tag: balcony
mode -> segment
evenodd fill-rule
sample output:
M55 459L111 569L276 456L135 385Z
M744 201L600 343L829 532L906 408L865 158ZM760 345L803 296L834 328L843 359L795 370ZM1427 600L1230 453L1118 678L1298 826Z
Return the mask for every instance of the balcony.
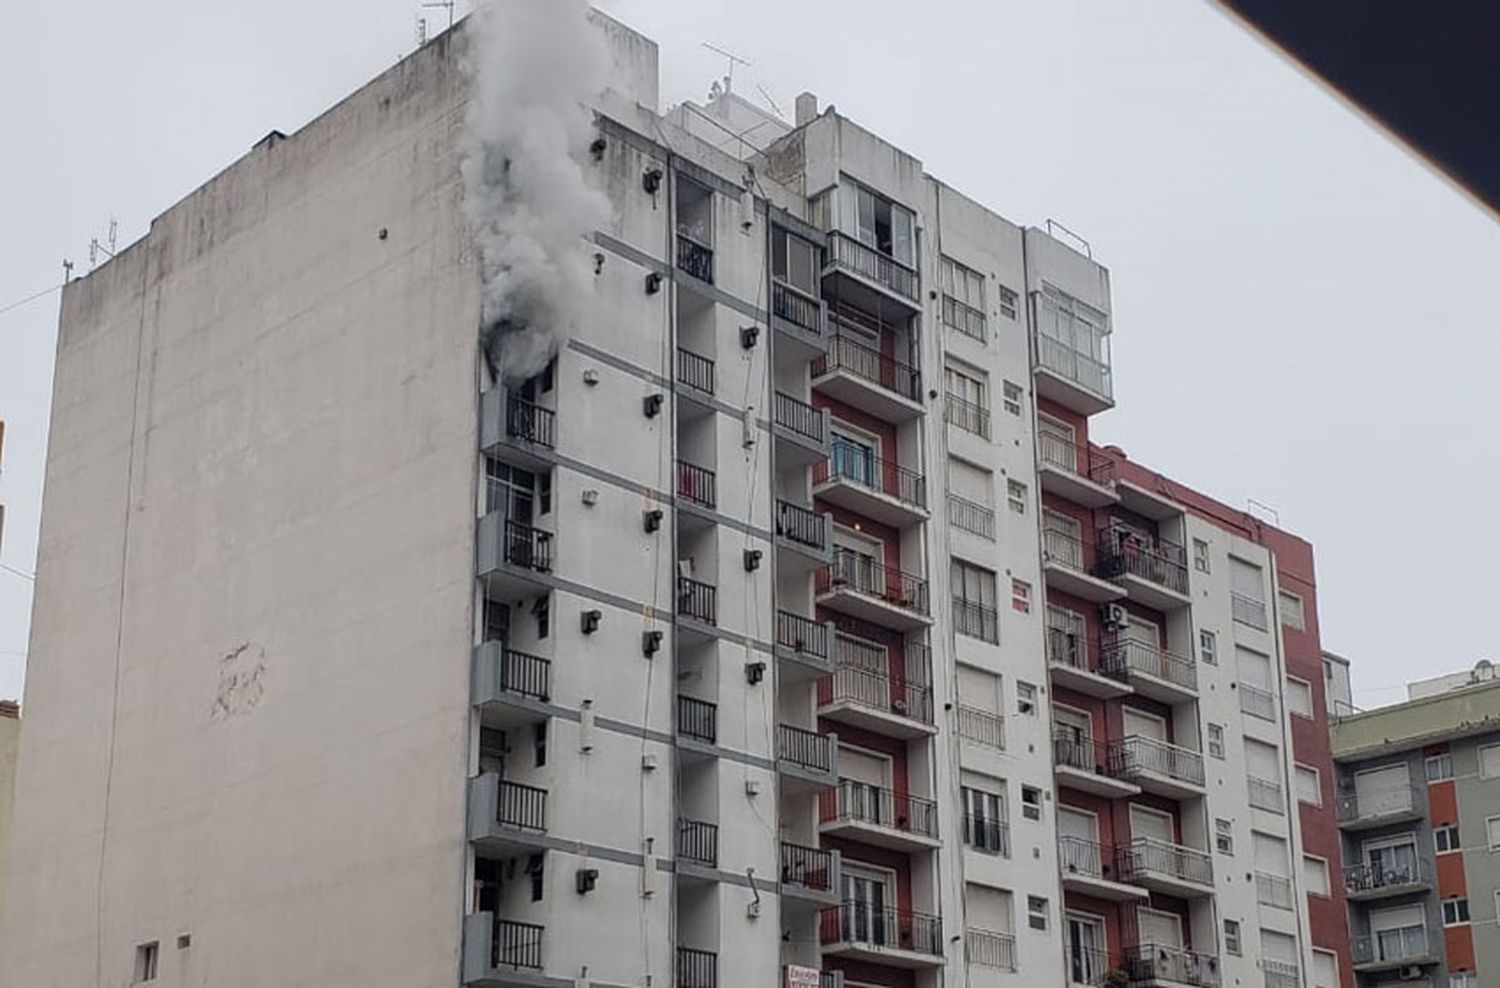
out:
M1087 564L1085 545L1081 538L1064 529L1044 524L1042 529L1043 551L1043 573L1049 587L1091 602L1102 603L1117 600L1125 596L1127 592L1117 585L1090 573Z
M832 675L819 680L817 689L818 715L823 718L874 732L888 737L911 738L935 734L932 691L930 686L896 678L879 670L860 665L850 652L858 647L841 637L835 641L836 669Z
M820 832L898 851L923 851L939 848L936 802L927 799L848 779L840 779L836 788L820 793Z
M679 946L676 955L676 988L717 988L717 953Z
M1104 457L1095 457L1087 446L1081 446L1052 432L1039 431L1037 435L1037 456L1038 480L1043 490L1088 508L1100 508L1117 502L1119 498L1114 489L1114 462Z
M996 751L1003 751L1005 747L1004 717L1000 714L960 703L955 708L956 733L961 740Z
M840 297L847 297L867 310L876 311L894 302L908 314L917 315L921 310L919 274L915 269L841 231L835 230L829 233L825 272L841 277L844 290L839 292Z
M684 348L678 348L677 382L688 390L688 396L712 397L715 393L715 365L714 361Z
M710 510L715 509L717 505L716 476L715 471L679 459L677 463L677 495L682 503Z
M777 614L776 637L776 655L783 664L783 674L795 682L803 682L810 678L831 674L834 669L831 645L835 634L831 624L818 622L785 610L779 610Z
M1124 902L1145 901L1150 896L1146 890L1127 883L1121 873L1120 862L1122 855L1116 848L1093 840L1075 836L1059 835L1058 842L1060 871L1063 887L1067 890L1099 899Z
M1185 898L1194 898L1213 894L1213 870L1211 857L1203 851L1150 838L1141 837L1133 839L1127 848L1122 849L1121 862L1122 877L1153 892Z
M963 821L963 842L966 847L979 853L1007 858L1011 855L1010 833L1007 821L965 813Z
M1202 755L1198 752L1156 739L1132 734L1118 743L1122 777L1138 785L1142 790L1171 799L1181 800L1202 797L1205 791L1205 769Z
M777 730L777 771L781 776L784 787L791 791L813 791L829 788L837 784L837 735L823 734L786 724L779 724Z
M989 541L995 541L995 512L991 507L977 502L971 501L949 491L947 498L949 523L952 528L967 532Z
M1090 640L1082 635L1054 625L1046 628L1046 648L1051 678L1057 684L1097 698L1109 699L1133 693L1133 689L1125 680L1125 672L1120 661L1119 650L1112 646L1102 650L1098 642Z
M714 250L709 246L699 242L683 233L679 232L677 236L677 248L676 263L678 269L698 280L710 285L714 283Z
M1263 959L1262 964L1262 974L1265 988L1301 988L1302 983L1298 964L1294 962L1269 959Z
M1417 786L1400 785L1367 790L1362 793L1341 792L1335 799L1337 823L1342 830L1356 831L1421 820L1426 808L1425 794Z
M924 476L893 461L874 456L863 450L835 439L829 458L813 466L813 493L817 497L868 518L899 528L922 522L929 516Z
M1126 529L1114 529L1101 534L1096 556L1095 572L1100 577L1111 580L1126 590L1130 598L1157 610L1166 611L1190 605L1185 549L1166 540L1148 541Z
M1164 944L1144 943L1125 949L1124 968L1133 988L1178 988L1183 985L1192 988L1221 988L1220 962L1217 956Z
M810 466L826 460L829 454L829 413L778 390L773 401L772 430L776 445L776 454L779 467L796 466Z
M781 895L824 904L837 904L841 885L840 876L840 857L833 852L782 841L779 846L780 876Z
M969 401L949 392L946 396L944 411L946 423L988 441L992 432L992 423L990 410L982 405Z
M1274 723L1277 719L1276 698L1274 693L1264 687L1242 681L1239 681L1238 687L1240 706L1243 713Z
M846 901L823 911L820 917L820 938L824 955L911 969L939 968L944 965L944 941L939 917L891 907L878 907L862 901Z
M716 587L712 585L680 575L677 580L677 611L680 618L693 621L710 626L716 625L717 609Z
M717 707L714 703L680 694L677 699L677 735L679 739L713 746L717 741Z
M931 624L927 583L924 579L878 563L869 557L838 547L832 564L817 571L815 581L817 603L888 629L911 630Z
M1121 638L1108 647L1116 651L1119 664L1136 693L1170 705L1195 700L1198 694L1198 683L1196 665L1192 660L1175 655L1149 643L1130 638Z
M682 818L678 818L675 845L676 859L679 875L686 869L690 874L695 869L700 871L718 869L718 828L716 824Z
M551 454L556 444L555 413L515 394L503 387L496 387L484 393L481 399L480 430L480 450L486 454L495 455L533 469L545 467L552 462Z
M1141 788L1123 777L1123 760L1117 745L1111 745L1064 731L1058 731L1053 738L1054 772L1057 785L1113 799L1139 795Z
M1092 354L1084 352L1064 341L1037 332L1033 337L1036 349L1035 380L1037 394L1052 400L1078 414L1088 416L1113 407L1111 369L1108 363Z
M473 654L473 689L474 703L480 710L482 723L488 728L506 729L541 722L550 716L551 663L548 659L506 648L501 642L489 641L476 647Z
M956 595L951 600L953 625L956 633L992 644L999 644L998 608Z
M1351 959L1355 971L1362 973L1387 971L1409 966L1423 966L1437 963L1440 950L1425 926L1417 925L1377 932L1372 935L1355 936L1351 938Z
M1254 876L1258 904L1286 910L1293 910L1295 901L1292 884L1288 877L1257 871Z
M544 928L540 925L504 920L486 911L465 916L462 976L465 988L500 988L516 984L519 973L525 984L540 976L530 972L540 972L543 968Z
M777 547L781 552L777 560L782 571L804 572L818 565L828 565L832 560L832 515L818 513L806 507L784 500L777 500L775 534Z
M1268 615L1265 601L1253 597L1231 592L1231 617L1236 622L1263 631L1269 631Z
M969 965L991 968L1007 972L1016 972L1016 944L1014 934L970 928L965 930L965 959Z
M477 532L477 576L485 582L491 598L500 599L526 595L549 585L546 580L538 578L551 573L553 561L553 533L509 519L503 510L489 512L479 520Z
M869 345L860 338L836 331L828 340L827 352L813 361L811 369L814 389L886 422L897 424L917 418L924 413L921 376L918 369Z
M502 858L543 848L547 845L541 838L547 831L547 790L502 779L497 773L485 773L470 780L469 838L479 853L492 858Z
M1412 859L1403 865L1381 867L1370 863L1346 866L1344 872L1347 897L1352 901L1365 901L1425 892L1432 888L1432 880L1421 859L1416 857L1414 847Z
M823 353L826 347L826 313L821 300L779 279L773 279L771 297L771 322L773 330L781 334L783 341L790 345L794 357L799 360L810 360Z
M1285 793L1282 784L1279 780L1264 779L1253 775L1247 775L1247 791L1248 801L1251 807L1273 813L1284 815L1286 811Z

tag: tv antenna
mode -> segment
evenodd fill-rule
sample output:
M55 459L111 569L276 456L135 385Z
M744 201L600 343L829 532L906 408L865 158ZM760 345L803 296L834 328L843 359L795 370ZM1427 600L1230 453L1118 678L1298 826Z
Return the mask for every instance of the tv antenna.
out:
M424 2L421 6L425 9L446 9L448 17L448 29L450 30L454 27L456 0L436 0L436 2ZM422 36L425 41L425 18L419 22L422 26Z
M726 58L728 62L728 69L723 81L722 93L727 94L732 91L733 75L737 65L749 67L752 63L748 60L734 54L720 47L704 41L701 46Z
M756 88L762 97L775 114L779 117L785 116L778 104L764 85L756 82Z
M415 23L417 44L418 48L423 47L427 41L427 19L417 14Z
M104 255L106 260L112 259L116 256L117 242L117 220L111 216L109 223L109 228L106 242L102 243L97 237L91 238L90 251L90 269L92 270L98 266L100 253Z

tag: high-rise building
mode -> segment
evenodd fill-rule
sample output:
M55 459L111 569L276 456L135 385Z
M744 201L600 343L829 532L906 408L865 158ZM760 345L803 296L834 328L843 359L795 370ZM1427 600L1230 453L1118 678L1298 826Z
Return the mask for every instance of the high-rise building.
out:
M1085 250L1003 218L926 174L921 162L804 94L789 125L730 93L659 115L654 44L601 15L615 71L577 160L613 215L589 235L593 282L584 321L543 372L521 382L494 375L482 354L474 249L461 211L465 29L445 34L291 137L278 134L155 221L147 237L64 293L12 872L15 891L0 923L0 962L25 985L355 983L415 985L888 985L1339 985L1339 934L1310 928L1308 857L1320 836L1327 751L1305 736L1324 714L1309 546L1089 441L1090 417L1112 406L1110 276ZM1314 763L1318 802L1298 803L1303 754Z

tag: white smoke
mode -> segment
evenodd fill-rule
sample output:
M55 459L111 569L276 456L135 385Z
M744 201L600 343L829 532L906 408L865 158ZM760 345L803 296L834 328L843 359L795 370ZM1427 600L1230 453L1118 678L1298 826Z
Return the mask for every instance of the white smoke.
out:
M483 343L492 370L505 381L517 382L538 374L580 323L590 288L591 266L583 240L610 218L609 199L586 185L579 162L592 138L591 116L585 105L599 94L607 82L609 58L602 36L588 24L588 0L487 0L471 15L470 98L467 110L467 144L462 165L466 213L480 261Z

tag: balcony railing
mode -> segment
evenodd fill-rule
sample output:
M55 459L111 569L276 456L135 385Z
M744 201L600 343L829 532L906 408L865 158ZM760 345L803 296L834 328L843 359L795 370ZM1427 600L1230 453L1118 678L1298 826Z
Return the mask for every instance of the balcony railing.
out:
M829 340L829 351L815 359L812 365L812 374L814 378L841 371L917 403L922 400L920 371L850 336L836 333Z
M950 524L954 527L991 541L995 540L995 513L993 509L985 505L964 498L950 492L947 497Z
M1123 772L1124 762L1117 744L1109 744L1089 738L1081 738L1062 731L1053 734L1054 763L1058 766L1071 768L1110 778L1120 778Z
M1002 715L979 708L959 703L956 708L956 729L960 738L998 750L1005 750L1004 719Z
M832 737L786 724L778 724L778 757L783 761L811 771L826 773L832 772L835 760L835 749Z
M965 952L967 962L972 965L994 968L1005 971L1014 972L1016 968L1016 948L1015 937L1011 934L970 928L965 931Z
M862 449L834 440L831 458L814 465L814 485L837 480L853 484L885 495L920 510L925 510L927 505L925 479L923 475L902 466L895 462L871 455Z
M1120 650L1113 645L1102 648L1098 644L1075 632L1053 626L1046 629L1047 655L1049 662L1065 665L1072 668L1118 680L1126 678Z
M504 826L537 833L546 832L546 810L547 790L501 779L498 784L498 793L496 805L496 822Z
M989 409L949 392L946 396L945 411L945 419L947 423L986 439L991 438L991 418Z
M1231 614L1234 621L1264 631L1269 627L1265 602L1256 598L1231 592Z
M509 649L503 649L499 656L498 687L501 691L544 701L550 699L550 660L545 658Z
M915 303L919 300L919 280L917 272L912 268L890 256L882 253L839 231L832 231L829 236L830 257L835 264L884 287L894 293Z
M1172 945L1144 943L1125 949L1124 968L1132 984L1144 984L1163 982L1200 988L1219 988L1221 982L1219 959L1215 955L1196 952Z
M784 282L777 280L772 284L772 302L774 315L803 329L814 335L822 336L822 308L819 300Z
M1380 866L1368 863L1361 865L1346 865L1344 869L1346 891L1352 894L1399 888L1426 883L1430 880L1420 859L1415 857L1415 849L1413 849L1413 857L1404 864Z
M678 610L680 615L711 625L716 624L716 587L688 577L678 576Z
M1112 398L1111 370L1109 365L1058 340L1042 334L1036 334L1038 362L1041 366L1104 398Z
M676 988L717 988L717 953L679 946L677 950L676 977Z
M808 440L820 444L826 441L823 413L811 405L779 391L774 395L773 412L774 424Z
M718 867L718 826L711 823L680 818L678 822L676 841L676 854L678 858L707 867Z
M1081 572L1086 571L1086 562L1085 545L1081 538L1064 529L1051 527L1044 524L1042 531L1043 539L1044 560Z
M1205 785L1205 773L1203 757L1199 752L1177 746L1157 739L1131 734L1118 742L1123 772L1128 777L1145 772L1167 777L1182 783L1198 786Z
M1009 858L1010 854L1010 839L1008 822L987 817L965 814L964 819L964 844L979 852Z
M1108 486L1114 482L1114 461L1103 457L1094 457L1087 446L1081 446L1063 437L1047 431L1040 431L1037 435L1037 452L1039 464L1057 469L1092 481L1098 484Z
M1175 655L1149 643L1131 638L1121 638L1112 645L1121 659L1127 672L1151 676L1187 690L1197 690L1197 676L1196 665L1192 660Z
M1265 988L1301 988L1300 968L1295 962L1264 959L1262 963L1262 969Z
M1285 803L1282 783L1278 780L1269 780L1247 774L1248 803L1253 807L1280 814L1285 814Z
M823 911L820 918L820 939L825 946L839 943L868 945L907 951L942 957L944 949L940 917L892 907L877 907L862 901L847 901Z
M832 853L825 850L807 847L783 841L780 845L780 880L783 885L790 885L816 892L829 893L834 892L834 863Z
M1104 532L1099 541L1096 563L1097 575L1112 579L1127 575L1133 576L1182 594L1187 592L1188 581L1185 549L1166 540L1146 541L1133 532L1121 529Z
M555 413L521 397L507 393L506 410L506 433L510 437L548 448L555 447Z
M715 365L714 361L684 348L678 348L678 379L683 383L701 392L711 395L715 393Z
M1335 796L1337 822L1344 823L1369 818L1417 812L1423 805L1424 795L1410 783L1365 790L1364 794L1343 792Z
M777 645L814 658L827 660L830 656L828 631L827 626L810 619L781 609L777 615Z
M506 563L538 572L546 573L551 571L553 555L553 535L549 532L507 519L504 526L504 559Z
M680 460L677 464L678 487L677 494L689 502L711 509L716 506L716 475L712 470Z
M955 632L990 643L998 643L998 608L955 595L952 600L953 619Z
M1271 691L1256 685L1242 681L1237 685L1240 696L1240 705L1242 712L1258 718L1274 722L1277 720L1275 695Z
M496 918L494 921L490 960L492 968L504 968L538 970L543 968L542 953L544 928L540 925L518 922Z
M836 787L820 793L820 818L824 823L839 822L866 824L898 830L920 837L937 839L937 804L931 800L848 779L841 779Z
M1118 880L1121 854L1115 847L1090 839L1060 834L1058 841L1060 867L1065 875L1078 875L1090 878L1108 880Z
M1291 880L1286 877L1257 871L1254 876L1258 903L1282 909L1292 909L1294 901Z
M1351 938L1351 956L1354 965L1399 963L1430 960L1434 954L1425 925L1414 925Z
M686 273L702 281L712 284L714 280L714 253L711 247L698 242L679 232L677 239L677 266Z
M1109 972L1113 969L1108 952L1100 948L1087 947L1070 942L1065 942L1065 962L1067 969L1069 985L1085 985L1094 988L1106 985Z
M715 743L717 735L717 706L713 703L682 695L678 695L678 733L685 737L708 743Z
M819 680L817 692L819 704L823 706L842 703L910 719L929 725L933 723L933 698L930 686L896 678L886 673L851 663L842 653L849 647L844 640L835 642L837 667L834 673Z
M944 293L942 299L942 319L944 324L971 338L983 343L987 340L985 312Z
M876 562L868 557L849 550L836 549L834 563L817 571L817 593L822 594L841 589L848 589L883 599L886 603L925 616L930 613L927 581L921 578Z
M777 500L776 534L788 540L820 552L828 548L826 537L827 533L823 516L809 509L784 500Z
M1127 880L1135 880L1151 874L1159 874L1202 885L1213 885L1212 859L1206 852L1146 837L1134 838L1122 854L1122 869Z

